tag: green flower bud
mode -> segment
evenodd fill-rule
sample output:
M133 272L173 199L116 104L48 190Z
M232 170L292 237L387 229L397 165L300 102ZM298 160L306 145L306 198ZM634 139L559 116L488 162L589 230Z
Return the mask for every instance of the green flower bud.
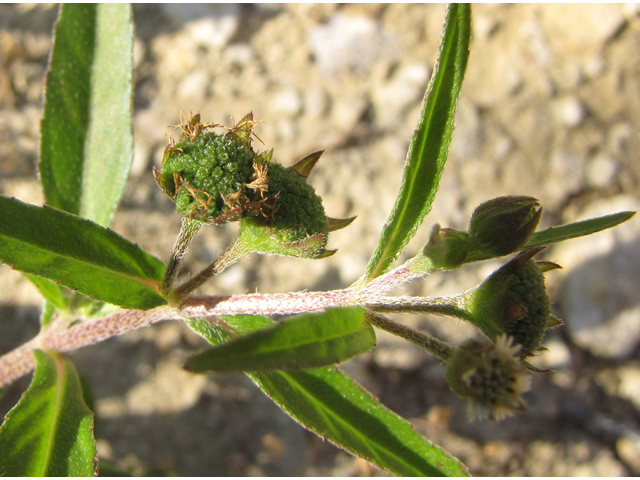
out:
M525 244L534 232L539 222L542 210L537 199L524 196L503 196L488 201L478 206L474 211L470 220L469 233L473 240L473 249L494 256L504 256L517 250Z
M346 226L354 219L333 219L326 216L321 199L306 180L323 151L314 152L288 169L272 161L273 150L256 154L251 147L255 127L259 122L253 120L252 114L247 115L224 135L205 131L221 125L201 123L199 114L187 118L181 113L181 137L178 143L167 146L160 171L154 168L156 182L176 204L176 208L190 221L220 225L232 221L241 220L240 236L232 249L235 259L242 255L253 252L312 258L327 256L335 252L325 249L329 232Z
M272 254L310 258L322 257L334 252L325 250L329 229L329 221L325 213L321 198L315 192L312 186L299 174L293 169L284 167L277 163L267 163L268 189L265 196L273 200L267 201L270 211L251 215L245 215L242 219L238 241L243 250Z
M180 142L167 146L160 171L154 170L156 181L162 189L176 204L176 209L181 212L190 219L212 224L222 224L232 220L237 220L250 202L249 198L253 193L248 185L254 174L254 153L248 143L229 134L237 131L233 128L226 136L211 132L201 133L206 128L210 128L210 124L200 124L197 115L183 125L183 133Z
M467 413L470 421L487 419L500 420L515 413L526 409L520 394L529 390L531 386L531 376L520 356L521 346L513 343L513 339L501 334L494 344L476 340L470 340L457 347L448 359L445 377L451 389L458 395L467 400Z
M528 249L519 254L492 274L480 285L464 295L467 299L465 308L471 314L467 319L476 325L491 339L495 341L502 334L508 335L521 345L525 354L530 354L539 348L546 329L558 324L551 317L549 300L546 289L542 270L531 258L544 248ZM544 262L544 266L547 271L548 262Z
M449 228L442 228L438 225L434 225L428 242L422 252L424 256L429 258L435 268L450 270L457 268L464 263L470 248L470 235L466 232L460 231Z

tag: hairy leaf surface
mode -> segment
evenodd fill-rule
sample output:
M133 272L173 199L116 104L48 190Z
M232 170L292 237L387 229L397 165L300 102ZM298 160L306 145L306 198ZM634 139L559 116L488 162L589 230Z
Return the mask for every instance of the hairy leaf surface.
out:
M53 48L46 82L44 113L41 128L40 162L39 168L47 205L88 218L107 227L121 196L131 164L133 147L132 124L132 59L133 29L131 7L127 4L62 4L55 30Z
M456 459L415 432L408 422L384 406L337 368L322 367L314 369L288 372L278 371L248 374L264 393L301 425L353 454L366 459L375 465L396 475L419 476L437 476L441 475L458 476L468 475L466 468ZM202 320L191 320L186 323L197 333L216 346L229 339L231 334L211 322ZM259 316L240 315L223 318L227 326L240 333L245 333L273 324L272 320Z
M146 309L165 304L165 300L158 290L166 266L162 262L114 232L90 221L47 206L42 207L26 204L15 199L0 196L0 261L20 271L51 279L93 298L125 307Z
M388 271L431 209L445 164L453 132L457 101L466 68L469 50L471 15L469 4L451 4L448 8L440 48L432 76L428 86L419 121L410 143L400 191L388 220L382 231L377 248L369 262L363 281L370 280Z
M192 371L212 371L229 372L311 368L339 363L358 354L371 350L376 345L376 337L371 326L363 323L364 311L362 307L331 308L325 312L313 314L302 314L268 328L257 330L252 333L237 338L192 357L187 361L185 367Z
M37 365L31 385L18 403L7 415L3 424L0 428L0 476L90 476L96 473L96 449L93 434L93 414L85 404L79 378L71 362L54 352L47 353L36 349Z

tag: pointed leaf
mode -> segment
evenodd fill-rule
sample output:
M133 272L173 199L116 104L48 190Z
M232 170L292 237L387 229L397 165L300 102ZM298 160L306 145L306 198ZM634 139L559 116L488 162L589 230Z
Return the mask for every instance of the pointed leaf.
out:
M449 146L453 134L456 105L467 63L471 21L470 6L466 4L451 4L448 8L440 48L432 76L428 86L419 121L410 143L400 191L390 216L383 230L376 250L370 260L363 281L370 280L388 271L430 210L436 194L448 153Z
M132 57L133 29L131 9L128 4L64 4L61 8L55 31L54 43L46 83L44 114L41 128L40 173L47 204L90 219L102 225L107 226L120 199L131 164L133 144L132 129Z
M418 434L408 422L381 404L365 390L336 368L325 367L301 372L272 372L248 374L263 391L291 417L306 428L353 454L363 458L380 468L399 476L468 476L467 469L456 459Z
M466 468L458 461L416 433L408 422L381 404L351 379L336 368L323 367L317 369L294 372L279 371L248 374L251 379L286 413L306 428L353 454L366 459L375 465L396 475L419 476L434 476L438 475L461 476L469 475ZM228 339L230 334L210 322L202 320L191 320L186 322L191 329L215 345ZM262 328L271 323L268 318L243 315L223 318L229 326L243 333L255 328Z
M622 212L614 214L564 225L550 228L534 233L522 250L547 245L579 237L592 234L606 229L611 228L628 220L634 216L636 212Z
M165 266L162 262L114 232L89 221L54 208L29 205L14 199L0 196L0 260L18 270L51 279L96 299L129 308L147 309L167 303L158 290L163 277Z
M549 245L563 241L588 235L610 228L614 227L628 220L634 216L636 212L621 212L604 216L559 226L553 227L534 233L529 240L520 250L524 250ZM466 258L465 263L485 260L493 257L487 255L481 252L471 252L469 256Z
M341 362L358 354L371 350L376 344L375 333L369 324L363 324L364 311L363 307L349 307L345 308L333 308L321 313L298 315L269 328L258 330L250 334L239 337L188 359L184 368L195 372L206 371L233 372L308 368L329 365Z
M34 354L37 360L37 364L32 383L19 402L7 415L3 424L0 428L0 476L90 476L95 474L96 449L93 434L93 414L85 404L79 378L72 364L58 353L35 350Z

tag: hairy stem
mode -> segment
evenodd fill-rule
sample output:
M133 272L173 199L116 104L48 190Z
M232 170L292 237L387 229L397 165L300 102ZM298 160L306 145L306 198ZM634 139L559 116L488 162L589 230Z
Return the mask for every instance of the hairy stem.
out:
M288 294L188 297L179 309L160 307L146 311L140 310L123 310L102 318L80 322L67 329L61 330L45 330L29 342L0 357L0 388L31 372L35 367L34 349L48 349L64 352L70 351L99 342L111 337L165 320L222 315L251 314L293 314L324 310L330 307L348 306L358 304L351 290L337 290L326 292L305 292Z
M101 318L78 323L68 329L60 330L44 330L37 337L8 353L0 357L0 388L31 372L35 367L36 363L33 353L33 349L48 349L65 352L96 343L116 335L120 335L129 331L156 323L160 321L175 318L181 318L171 309L164 306L145 311L141 310L123 310Z
M442 361L447 361L451 356L453 352L453 348L449 344L429 335L417 331L405 325L401 324L381 315L367 311L365 315L365 320L374 326L405 339L429 352Z
M202 226L202 222L195 220L191 220L186 217L183 217L180 231L174 245L172 255L166 270L162 286L163 292L168 292L173 284L177 275L179 267L183 259L188 252L191 242L196 234Z
M160 307L148 311L136 310L123 310L102 318L80 322L65 330L44 330L33 340L0 357L0 388L33 370L35 362L32 352L37 348L56 350L62 352L71 351L141 327L149 326L163 320L208 317L222 315L253 314L267 315L280 314L295 314L320 311L333 307L365 305L379 321L380 325L392 325L383 321L384 317L375 313L394 312L420 312L450 315L466 319L469 315L464 308L464 297L385 297L380 293L417 275L404 266L385 274L366 285L357 285L346 289L320 292L300 292L281 294L255 294L231 296L204 296L172 297L181 303L178 308ZM179 295L186 295L215 273L234 263L241 254L231 247L220 259L174 291ZM409 334L409 328L406 338L428 350L421 333ZM442 358L446 352L442 350L437 358ZM176 263L181 258L178 253Z
M178 303L211 278L220 273L230 266L237 262L246 253L239 248L238 243L234 243L216 260L204 268L197 274L169 293L169 297Z
M361 304L351 289L322 292L301 292L282 294L253 294L237 296L190 296L180 306L180 312L186 316L193 317L203 317L215 315L258 314L262 315L285 314L294 314L320 311L332 307L351 306Z
M373 311L381 313L431 313L429 314L452 316L473 322L473 318L470 312L465 308L466 304L466 299L464 295L459 295L455 296L431 297L378 297L373 301L367 302L367 306Z

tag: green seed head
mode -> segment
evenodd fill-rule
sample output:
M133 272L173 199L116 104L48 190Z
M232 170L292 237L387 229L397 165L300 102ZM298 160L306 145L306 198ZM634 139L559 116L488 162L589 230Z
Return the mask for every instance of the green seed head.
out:
M321 199L306 179L291 168L286 168L277 163L267 163L268 190L266 196L274 200L271 204L271 212L265 215L264 211L251 215L245 215L241 222L240 240L248 250L264 253L311 258L316 258L327 254L325 249L329 230L329 222L324 210Z
M227 135L221 135L210 132L198 135L194 140L186 138L167 149L161 169L156 175L156 180L168 196L175 201L177 210L192 219L196 219L206 223L222 224L233 218L235 213L245 204L249 202L248 197L251 193L246 185L250 182L253 175L254 152L249 147Z
M176 209L191 220L218 225L237 220L242 222L236 250L243 253L256 252L310 258L319 258L334 253L325 249L329 232L347 226L353 219L331 219L326 216L321 199L306 179L322 152L314 152L288 169L272 160L273 150L256 154L251 146L253 130L258 123L251 114L247 115L224 135L205 131L218 125L200 122L200 115L181 116L182 123L179 127L182 132L179 142L167 146L160 171L154 170L157 184L176 204Z
M470 320L477 326L494 342L499 335L505 334L513 338L517 344L522 345L524 354L531 354L539 348L546 330L557 324L550 311L550 304L541 267L531 258L542 249L538 248L522 252L493 273L479 286L467 294L469 300L468 307L471 314Z
M328 233L328 222L321 199L316 193L313 187L301 176L294 171L276 163L270 163L268 170L268 195L277 197L274 207L275 209L271 223L274 234L278 235L283 242L295 242L320 233L326 237Z

